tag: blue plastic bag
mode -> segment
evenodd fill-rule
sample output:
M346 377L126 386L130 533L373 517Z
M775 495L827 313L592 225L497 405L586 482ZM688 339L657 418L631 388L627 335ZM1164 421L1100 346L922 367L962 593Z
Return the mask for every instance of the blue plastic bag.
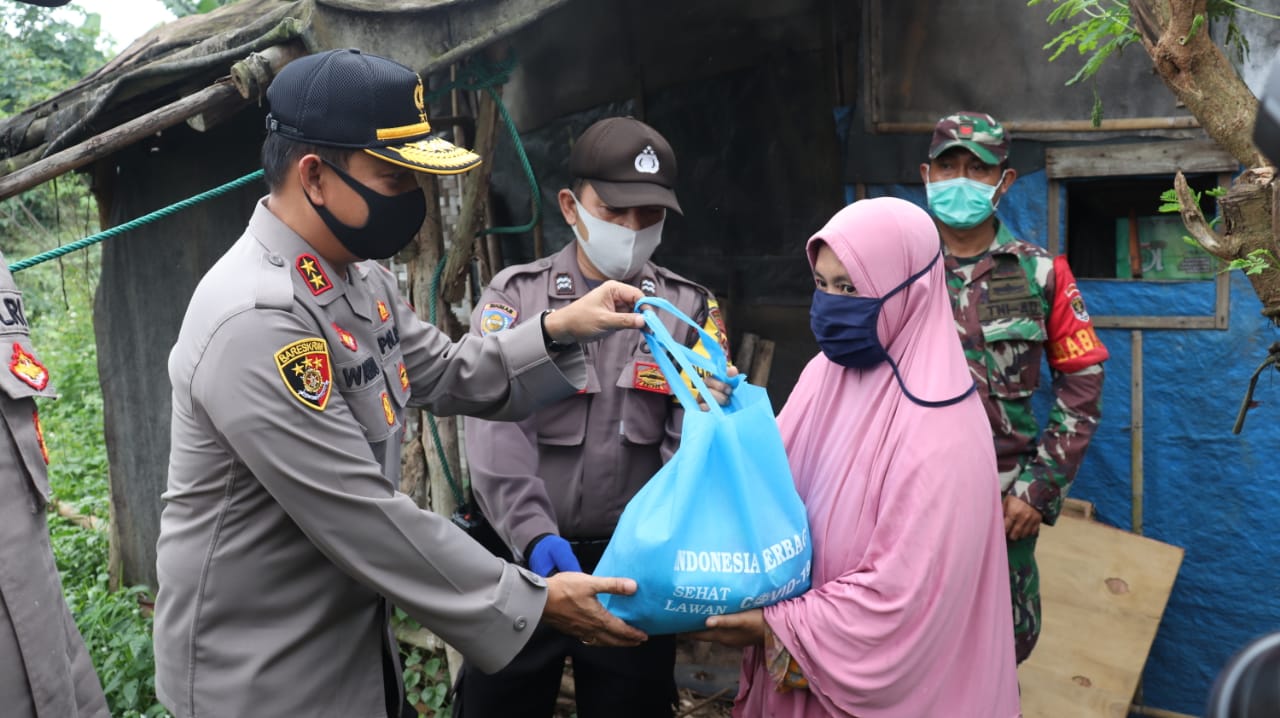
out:
M647 322L644 336L670 387L685 408L681 444L674 455L629 502L595 571L596 575L632 577L639 586L634 596L600 595L604 607L624 621L653 635L702 630L708 616L733 613L771 604L801 594L809 588L812 553L805 508L797 494L766 389L727 377L727 360L717 340L664 299L646 298L636 304ZM661 308L698 330L710 357L703 357L674 340L656 314L644 306ZM688 386L680 377L680 368L703 396L710 396L697 369L735 386L728 407L709 402L709 411L700 411Z

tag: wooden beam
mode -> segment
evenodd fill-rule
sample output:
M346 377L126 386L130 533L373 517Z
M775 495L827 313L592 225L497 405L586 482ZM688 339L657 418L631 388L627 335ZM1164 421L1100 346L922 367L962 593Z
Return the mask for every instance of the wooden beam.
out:
M81 143L43 159L0 179L0 200L6 199L37 185L111 154L155 133L186 121L190 117L225 103L240 103L242 99L233 84L228 81L221 81L194 94L130 121Z
M280 68L302 54L302 49L292 43L268 48L261 53L253 53L233 66L231 75L193 94L140 116L78 144L42 159L36 159L46 144L4 162L11 172L0 178L0 201L114 153L152 134L206 114L210 117L239 109L250 99L260 95ZM30 161L29 165L20 165L20 161Z
M1038 120L1002 122L1003 127L1010 132L1021 133L1087 132L1193 129L1200 127L1198 120L1193 117L1136 117L1103 120L1100 125L1095 127L1091 120ZM916 122L875 122L872 127L876 133L887 134L930 134L934 128L934 123Z
M1222 148L1210 140L1106 144L1071 147L1054 147L1045 149L1045 165L1048 176L1056 179L1082 177L1127 176L1138 174L1172 174L1180 170L1185 173L1200 172L1235 172L1239 162Z
M1219 329L1216 317L1208 315L1204 316L1096 316L1092 316L1094 326L1098 328L1134 329Z

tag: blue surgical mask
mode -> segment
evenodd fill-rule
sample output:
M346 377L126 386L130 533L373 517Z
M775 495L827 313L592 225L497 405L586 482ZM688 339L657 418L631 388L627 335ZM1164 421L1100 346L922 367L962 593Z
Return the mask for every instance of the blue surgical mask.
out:
M896 365L879 339L877 326L882 307L888 299L927 273L938 260L939 253L922 269L881 297L866 297L831 294L816 289L811 307L811 328L822 352L834 363L853 369L870 369L883 362L889 363L905 395L913 402L928 407L944 406L958 402L974 390L972 386L960 396L940 401L925 401L914 396L903 384Z
M929 209L934 216L945 225L958 229L969 229L980 224L993 214L995 210L994 196L999 184L991 185L972 179L959 177L951 179L926 183L926 190Z

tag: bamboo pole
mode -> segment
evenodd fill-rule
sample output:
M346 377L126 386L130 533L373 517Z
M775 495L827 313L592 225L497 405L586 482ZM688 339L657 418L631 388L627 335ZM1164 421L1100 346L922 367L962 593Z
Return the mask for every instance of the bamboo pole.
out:
M182 99L139 117L72 147L43 159L0 179L0 201L122 149L145 137L183 122L189 118L219 105L242 100L233 83L224 80Z
M193 94L140 116L78 144L39 160L40 147L7 161L6 165L14 170L0 179L0 200L6 199L42 183L114 153L148 136L206 113L211 117L232 107L237 107L263 91L280 68L302 53L293 44L270 47L262 53L254 53L233 67L231 79L223 79ZM20 160L35 160L25 166L18 167Z
M448 250L446 265L442 277L441 302L452 303L462 298L471 259L477 248L476 236L484 216L483 207L488 195L494 148L496 144L497 112L496 104L488 93L481 93L478 105L476 146L474 151L484 159L483 164L464 175L463 194L459 220L453 235L453 241Z

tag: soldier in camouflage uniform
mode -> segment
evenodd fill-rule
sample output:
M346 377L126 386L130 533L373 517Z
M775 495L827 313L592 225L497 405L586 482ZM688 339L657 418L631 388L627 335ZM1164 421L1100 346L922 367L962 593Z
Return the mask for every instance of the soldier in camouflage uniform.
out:
M929 161L919 167L943 244L949 291L962 344L993 429L1003 499L1018 663L1028 658L1039 636L1041 622L1039 576L1033 553L1041 523L1053 525L1099 420L1106 350L1096 335L1065 257L1052 257L1045 249L1014 238L993 212L1017 176L1007 163L1009 140L1002 126L988 114L959 112L937 122L929 151ZM1047 350L1055 401L1046 426L1041 429L1032 410L1031 397L1040 382L1041 361Z

